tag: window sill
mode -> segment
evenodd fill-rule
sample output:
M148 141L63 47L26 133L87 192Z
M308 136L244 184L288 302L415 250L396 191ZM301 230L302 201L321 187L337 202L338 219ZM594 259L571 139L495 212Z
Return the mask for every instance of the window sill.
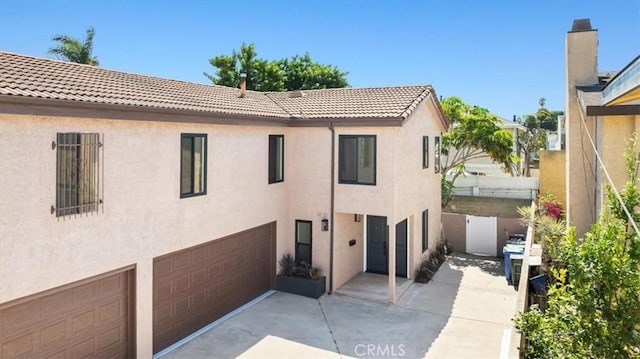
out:
M202 196L208 194L205 192L201 192L199 193L194 193L184 194L180 194L180 198L188 198Z

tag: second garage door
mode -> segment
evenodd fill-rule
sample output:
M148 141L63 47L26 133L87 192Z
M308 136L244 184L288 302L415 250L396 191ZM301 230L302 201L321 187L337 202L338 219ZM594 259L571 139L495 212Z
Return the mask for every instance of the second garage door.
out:
M135 350L133 337L134 270L127 268L95 277L20 299L0 306L0 358L132 358Z
M276 222L265 225L176 252L154 259L153 292L153 346L156 353L274 287L275 273Z

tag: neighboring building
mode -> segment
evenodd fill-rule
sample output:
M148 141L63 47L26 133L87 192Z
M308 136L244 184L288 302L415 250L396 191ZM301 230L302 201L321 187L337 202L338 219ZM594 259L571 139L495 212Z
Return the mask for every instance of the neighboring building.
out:
M565 138L564 129L565 115L558 115L557 122L557 131L548 131L546 138L546 150L553 151L559 151L565 149Z
M498 125L501 129L509 132L513 137L513 154L521 159L521 161L515 164L513 168L506 170L504 164L498 163L487 155L483 153L482 156L470 159L465 162L465 171L464 175L471 175L490 176L509 177L522 175L522 168L523 154L516 141L518 134L526 131L526 127L514 121L510 121L503 118L498 117ZM450 158L452 158L456 155L456 150L451 150Z
M323 269L330 292L364 270L388 275L390 301L395 301L395 276L411 277L425 254L440 240L440 175L436 160L440 135L449 127L432 86L415 86L264 93L143 76L84 65L0 52L0 323L0 357L98 356L146 358L274 287L278 259L286 252Z
M577 228L577 235L581 236L590 229L591 224L596 222L606 194L607 179L596 157L596 153L600 156L616 188L620 191L627 179L625 161L623 154L633 133L640 131L640 55L619 72L599 73L597 67L597 30L593 29L588 19L575 20L566 40L566 206L567 220Z

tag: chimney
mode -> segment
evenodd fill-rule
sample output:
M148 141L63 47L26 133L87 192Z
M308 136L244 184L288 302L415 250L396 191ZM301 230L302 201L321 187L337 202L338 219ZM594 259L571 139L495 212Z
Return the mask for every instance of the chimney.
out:
M290 91L289 98L300 98L305 96L305 93L299 90L296 90L291 92Z
M589 19L578 19L573 22L571 30L567 33L566 42L566 63L565 67L566 71L566 82L571 91L575 91L575 85L592 85L598 83L597 56L597 48L598 44L597 35L597 30L593 29Z
M243 98L245 97L246 93L246 80L247 76L246 73L240 73L240 97Z

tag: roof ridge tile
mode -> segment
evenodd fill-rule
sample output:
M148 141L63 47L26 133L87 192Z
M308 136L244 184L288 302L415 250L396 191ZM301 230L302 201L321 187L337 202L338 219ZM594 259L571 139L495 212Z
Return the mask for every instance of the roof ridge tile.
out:
M0 93L7 95L36 97L50 99L100 103L109 105L124 105L215 113L287 119L295 118L302 119L341 119L363 118L376 119L406 119L433 90L430 85L379 86L358 88L353 87L304 90L305 96L291 97L291 91L279 92L268 92L248 91L245 97L239 97L239 89L211 84L205 84L121 71L45 58L0 51Z

